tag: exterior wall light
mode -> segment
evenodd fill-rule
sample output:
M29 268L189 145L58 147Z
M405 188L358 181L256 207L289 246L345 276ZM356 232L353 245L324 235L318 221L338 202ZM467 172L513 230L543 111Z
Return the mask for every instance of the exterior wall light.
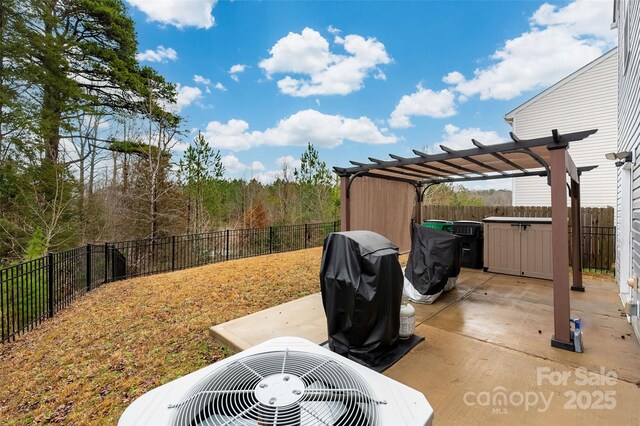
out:
M616 167L620 167L626 164L627 163L631 163L632 161L632 156L633 158L632 152L626 151L621 151L623 152L613 153L614 152L605 154L606 159L611 160L615 160L616 162L615 163Z

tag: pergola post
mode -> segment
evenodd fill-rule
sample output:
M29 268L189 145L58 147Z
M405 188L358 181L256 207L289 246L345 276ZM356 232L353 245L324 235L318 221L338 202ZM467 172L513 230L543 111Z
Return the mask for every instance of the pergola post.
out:
M554 334L551 340L551 346L573 351L574 347L570 334L570 307L568 225L567 208L566 173L566 146L549 147L550 155L552 224L553 285L554 327Z
M580 183L572 179L571 182L571 202L572 224L572 251L573 255L572 262L572 267L573 285L571 286L571 290L584 292L584 289L582 279L582 267L581 262L582 258L581 243L581 223L580 190Z
M341 176L340 180L341 200L340 218L341 222L341 231L350 231L350 199L349 195L350 185L350 180L349 176Z
M417 185L416 190L416 201L415 216L415 220L417 224L422 224L423 218L422 220L423 214L423 194L422 187Z

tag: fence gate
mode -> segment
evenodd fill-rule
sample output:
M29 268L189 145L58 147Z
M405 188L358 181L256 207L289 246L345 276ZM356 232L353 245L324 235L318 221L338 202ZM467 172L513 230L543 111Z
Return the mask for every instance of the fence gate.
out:
M123 279L127 277L126 269L126 258L113 244L111 247L111 255L112 277L113 281L119 280Z

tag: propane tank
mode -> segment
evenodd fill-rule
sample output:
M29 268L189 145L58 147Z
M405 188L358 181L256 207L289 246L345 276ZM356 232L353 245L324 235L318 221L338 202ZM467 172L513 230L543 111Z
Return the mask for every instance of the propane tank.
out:
M415 329L415 310L412 305L408 304L408 298L404 297L403 296L400 311L400 324L399 335L400 339L407 339L411 337L414 333Z
M582 353L583 351L582 338L582 334L580 318L570 318L570 322L574 324L574 329L570 331L573 337L574 345L574 351L577 352Z

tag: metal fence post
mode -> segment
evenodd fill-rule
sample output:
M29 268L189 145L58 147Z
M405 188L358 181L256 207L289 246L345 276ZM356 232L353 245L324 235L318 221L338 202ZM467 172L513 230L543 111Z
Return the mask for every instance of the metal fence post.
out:
M104 283L107 283L108 281L108 244L106 241L104 244Z
M48 253L48 294L49 298L48 302L49 317L53 317L54 313L54 265L54 257L53 253Z
M173 235L172 238L172 271L175 271L175 235Z
M269 252L270 254L273 253L273 228L271 225L269 228Z
M304 236L303 234L304 242L304 247L306 250L307 246L307 238L308 226L305 222L304 227Z
M335 234L337 226L337 221L334 221L333 224L333 231Z
M112 274L112 278L115 282L115 259L116 255L115 244L112 244L111 247L111 264Z
M91 289L91 283L92 279L91 275L92 269L92 264L91 260L92 254L92 249L91 244L87 244L86 251L86 290L88 293Z
M229 258L229 244L230 242L229 229L226 229L226 259L228 262Z

